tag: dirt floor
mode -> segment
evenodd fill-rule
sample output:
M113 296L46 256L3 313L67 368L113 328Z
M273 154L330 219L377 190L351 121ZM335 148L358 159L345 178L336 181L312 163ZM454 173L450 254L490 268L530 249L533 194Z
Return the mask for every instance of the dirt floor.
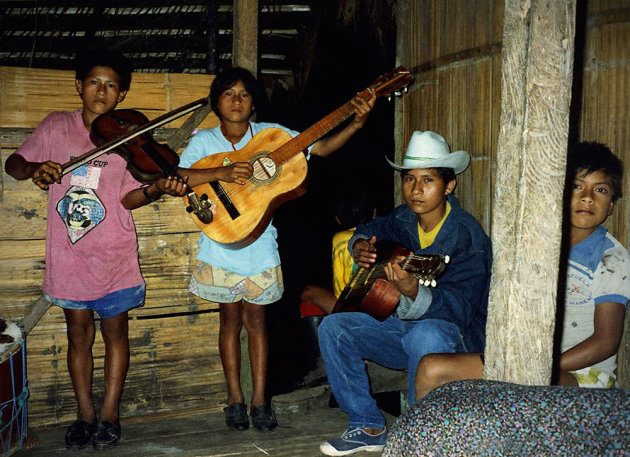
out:
M168 417L144 418L133 418L122 421L123 438L115 449L97 452L90 447L78 452L65 450L64 439L66 427L35 431L40 444L29 450L15 451L15 457L50 457L71 455L80 456L91 455L125 457L155 457L164 456L195 457L242 456L315 457L320 455L318 448L322 441L341 434L347 426L347 417L341 410L328 406L328 392L324 386L275 398L273 404L280 426L271 432L263 433L252 429L242 432L226 428L223 412L175 414ZM362 457L375 457L381 453L360 453ZM390 425L395 418L386 414Z

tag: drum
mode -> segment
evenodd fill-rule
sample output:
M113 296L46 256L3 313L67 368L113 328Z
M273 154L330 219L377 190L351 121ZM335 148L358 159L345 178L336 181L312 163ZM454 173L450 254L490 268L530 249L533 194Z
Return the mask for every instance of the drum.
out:
M26 365L24 341L23 333L16 324L0 319L0 456L9 456L21 448L23 441L27 434L27 408L26 402L28 395L25 369Z

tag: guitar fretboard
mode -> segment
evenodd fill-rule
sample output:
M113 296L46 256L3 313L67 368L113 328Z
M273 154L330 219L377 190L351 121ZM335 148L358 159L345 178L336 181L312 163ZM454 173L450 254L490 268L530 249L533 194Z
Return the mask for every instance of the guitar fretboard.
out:
M285 162L314 143L320 138L351 116L354 112L354 108L351 102L349 101L307 129L299 135L293 138L272 152L270 156L276 164L281 164ZM359 94L360 97L369 98L369 88Z
M441 267L440 257L409 255L399 264L404 271L411 272L414 276L431 277L442 272ZM353 280L353 285L373 282L373 278L377 279L385 276L385 266L389 261L375 263L371 268L361 268ZM443 262L448 264L448 261Z

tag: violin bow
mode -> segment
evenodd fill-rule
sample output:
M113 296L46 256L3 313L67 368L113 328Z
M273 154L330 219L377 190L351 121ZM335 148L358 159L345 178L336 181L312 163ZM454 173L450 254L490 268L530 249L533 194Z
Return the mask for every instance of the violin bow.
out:
M133 131L128 134L106 143L101 146L73 159L62 165L63 169L62 176L89 162L93 159L117 147L122 145L131 139L143 134L200 108L208 103L207 98L203 98L191 103L190 103L158 117L138 129Z

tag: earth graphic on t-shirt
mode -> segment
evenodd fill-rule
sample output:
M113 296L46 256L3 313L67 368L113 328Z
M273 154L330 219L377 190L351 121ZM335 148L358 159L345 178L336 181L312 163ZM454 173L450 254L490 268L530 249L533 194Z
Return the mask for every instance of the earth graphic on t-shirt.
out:
M92 189L88 189L74 186L69 188L66 194L57 204L57 211L67 228L70 241L74 244L104 220L105 216L105 209L101 201Z

